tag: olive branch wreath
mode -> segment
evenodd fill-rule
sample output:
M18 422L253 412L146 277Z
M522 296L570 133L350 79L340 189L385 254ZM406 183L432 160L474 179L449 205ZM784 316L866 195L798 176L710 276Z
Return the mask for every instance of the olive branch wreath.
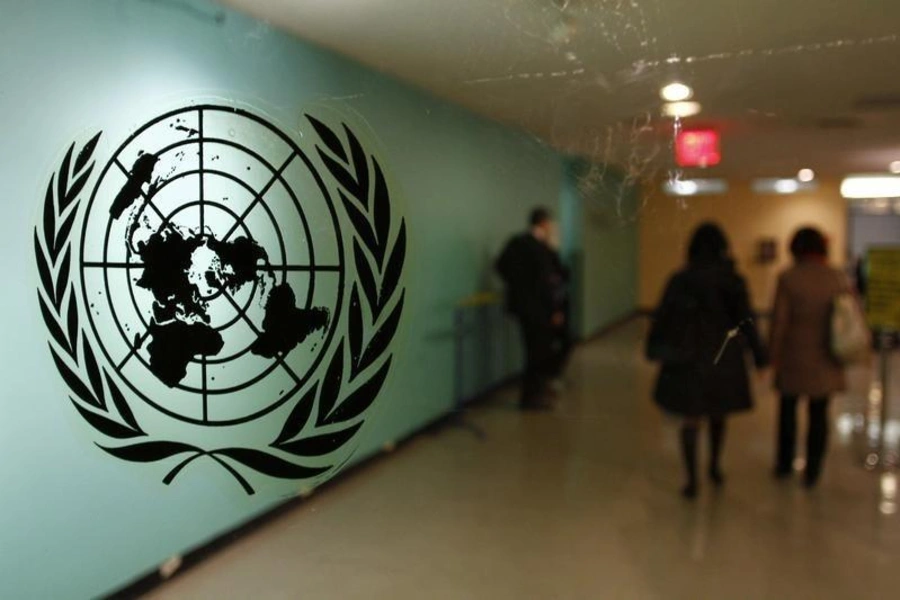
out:
M331 454L352 439L365 422L361 415L371 406L384 384L392 362L389 346L398 328L406 294L399 282L406 256L406 227L403 218L392 232L391 202L387 184L376 157L367 155L350 128L343 124L346 143L327 125L306 114L322 143L315 149L337 185L338 194L354 231L353 254L358 279L351 286L347 334L338 342L323 376L309 387L290 412L276 438L265 448L230 447L208 450L187 443L154 439L141 427L114 378L99 363L80 325L76 286L70 280L72 269L71 236L82 194L96 164L91 161L102 133L98 133L75 154L75 143L70 146L56 173L51 177L45 194L42 219L35 231L34 241L40 284L38 295L41 313L53 340L48 343L54 362L73 395L68 396L79 415L99 433L114 442L132 442L125 445L96 444L100 449L122 460L139 463L151 463L182 455L182 459L162 480L168 486L183 469L198 458L209 457L229 472L249 495L256 492L236 465L280 479L308 479L343 465L307 466L290 460L319 458ZM344 380L345 363L349 363L349 376Z

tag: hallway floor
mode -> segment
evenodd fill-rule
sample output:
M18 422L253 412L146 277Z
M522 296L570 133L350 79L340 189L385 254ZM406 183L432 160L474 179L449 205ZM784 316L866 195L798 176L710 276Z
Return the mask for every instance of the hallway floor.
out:
M466 419L486 432L484 441L462 428L449 427L418 437L385 460L379 460L325 490L151 593L151 599L253 599L671 599L894 599L900 594L900 500L893 474L864 470L869 372L854 372L851 392L833 407L836 425L822 483L816 491L806 492L797 481L776 484L771 478L774 395L760 386L755 412L731 420L725 455L726 488L718 493L706 485L697 501L689 504L677 494L681 481L676 424L664 418L649 401L654 370L640 359L644 324L636 321L579 350L571 362L569 387L555 412L522 414L514 410L515 390L508 390L468 411ZM900 418L900 403L894 402L892 415Z

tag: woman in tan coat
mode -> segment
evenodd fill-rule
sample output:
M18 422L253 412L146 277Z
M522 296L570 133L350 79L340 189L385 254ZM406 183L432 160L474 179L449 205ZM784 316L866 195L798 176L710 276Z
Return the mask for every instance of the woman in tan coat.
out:
M801 397L808 398L809 420L805 482L808 487L813 487L819 479L828 436L828 398L846 387L843 367L830 355L828 338L830 314L833 298L849 289L843 273L827 265L827 241L821 232L812 228L802 228L793 237L790 248L796 263L781 275L778 281L770 339L772 364L775 371L775 384L781 396L775 476L784 479L792 474L796 441L796 406Z

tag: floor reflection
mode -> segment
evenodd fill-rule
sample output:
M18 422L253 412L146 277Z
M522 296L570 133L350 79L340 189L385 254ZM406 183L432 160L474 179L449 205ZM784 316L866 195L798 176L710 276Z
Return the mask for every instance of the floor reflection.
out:
M848 391L839 403L839 413L836 419L836 430L838 441L854 448L863 455L859 458L868 469L887 468L897 468L900 454L900 351L894 350L887 355L887 396L883 388L882 373L882 356L875 355L868 364L851 368L848 372Z

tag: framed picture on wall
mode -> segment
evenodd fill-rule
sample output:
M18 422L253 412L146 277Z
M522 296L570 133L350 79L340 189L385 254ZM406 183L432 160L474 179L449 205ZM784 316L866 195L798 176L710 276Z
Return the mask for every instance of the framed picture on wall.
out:
M763 238L757 241L756 258L757 265L758 264L764 265L774 263L777 259L777 241L773 238Z

